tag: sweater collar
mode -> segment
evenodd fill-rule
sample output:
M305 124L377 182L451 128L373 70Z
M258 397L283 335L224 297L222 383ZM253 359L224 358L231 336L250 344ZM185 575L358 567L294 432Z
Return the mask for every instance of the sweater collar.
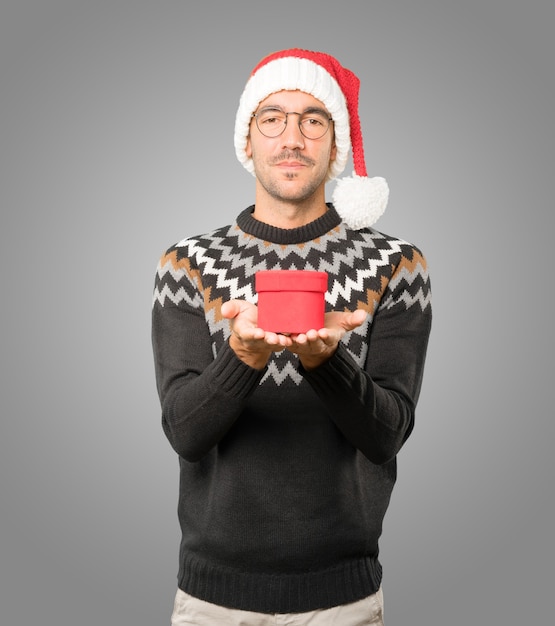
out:
M298 244L310 241L322 236L337 226L341 223L341 218L331 203L327 203L328 211L319 218L307 224L300 227L289 229L285 229L272 226L253 218L254 206L253 204L238 215L237 224L242 231L259 239L269 242L283 245Z

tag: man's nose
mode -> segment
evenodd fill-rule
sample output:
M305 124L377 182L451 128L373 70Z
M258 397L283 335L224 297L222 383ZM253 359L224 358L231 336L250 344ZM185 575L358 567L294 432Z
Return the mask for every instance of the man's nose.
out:
M299 124L300 119L299 114L293 113L288 113L286 127L282 134L283 146L289 148L296 148L300 149L304 148L304 137L301 132ZM289 116L293 115L293 117Z

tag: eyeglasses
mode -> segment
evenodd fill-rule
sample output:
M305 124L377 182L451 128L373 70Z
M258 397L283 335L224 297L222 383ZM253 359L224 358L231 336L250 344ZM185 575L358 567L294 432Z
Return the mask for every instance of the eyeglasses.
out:
M265 108L257 113L253 113L251 117L255 118L258 130L265 136L269 138L274 138L279 136L285 131L287 124L289 115L295 115L299 116L298 125L303 136L309 139L318 139L324 136L328 129L332 120L328 113L320 109L309 109L303 113L293 112L285 112L277 108Z

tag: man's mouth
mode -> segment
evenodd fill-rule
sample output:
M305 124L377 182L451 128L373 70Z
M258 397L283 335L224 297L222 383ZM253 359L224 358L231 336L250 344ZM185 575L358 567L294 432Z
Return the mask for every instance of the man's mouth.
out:
M302 163L298 161L282 161L277 163L277 167L282 167L286 169L297 169L306 167L306 164Z
M292 168L292 169L315 165L313 161L307 157L290 151L285 151L278 155L273 161L274 165L286 168Z

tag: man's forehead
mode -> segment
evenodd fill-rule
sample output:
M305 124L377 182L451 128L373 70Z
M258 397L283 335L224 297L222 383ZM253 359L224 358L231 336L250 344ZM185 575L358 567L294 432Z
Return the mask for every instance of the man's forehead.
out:
M319 100L309 93L298 90L281 90L271 94L259 102L258 108L266 106L278 106L282 108L295 107L302 109L304 109L313 107L328 111L322 101Z

